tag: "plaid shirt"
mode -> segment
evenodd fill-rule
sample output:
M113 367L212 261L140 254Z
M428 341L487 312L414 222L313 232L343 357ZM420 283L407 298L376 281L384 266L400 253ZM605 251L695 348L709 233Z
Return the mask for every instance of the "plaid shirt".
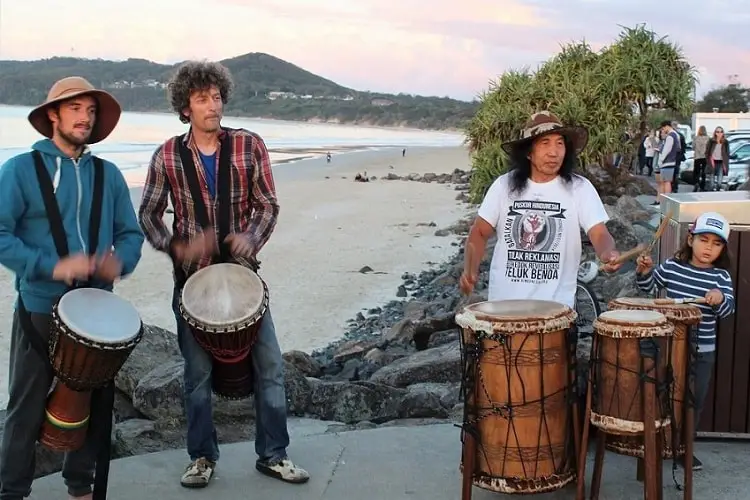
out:
M223 143L228 137L232 144L231 165L231 187L230 232L243 234L252 241L255 256L268 240L276 225L279 210L268 152L263 140L259 135L243 129L223 129L219 134L219 138ZM150 162L139 212L139 220L147 240L155 249L168 253L172 237L191 241L201 229L197 221L187 180L180 157L178 143L180 135L169 139L155 151ZM184 140L192 154L209 218L218 239L218 203L211 196L207 187L205 174L193 136L189 131ZM187 277L200 269L218 261L218 255L205 257L197 261L181 263L182 270ZM173 236L162 219L170 197L174 210ZM235 262L257 270L258 263L255 257L248 259L236 257ZM216 169L219 166L220 146L216 152Z

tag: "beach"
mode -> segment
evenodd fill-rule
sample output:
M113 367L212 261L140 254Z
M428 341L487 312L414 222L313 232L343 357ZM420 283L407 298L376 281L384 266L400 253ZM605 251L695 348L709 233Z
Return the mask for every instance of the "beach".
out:
M343 335L347 320L364 310L394 299L403 273L419 271L448 258L456 252L456 236L435 236L435 231L448 226L467 214L467 207L456 201L457 192L452 185L382 179L390 173L399 175L452 172L455 168L469 170L469 156L465 148L455 147L409 148L405 157L395 148L334 155L329 165L323 157L274 166L274 175L281 210L275 232L260 254L260 274L269 287L270 305L282 351L297 350L308 351L322 347ZM116 285L116 293L132 302L145 322L173 331L175 326L171 305L173 283L169 258L153 250L146 242L143 249L143 257L134 273ZM15 294L12 273L0 268L0 404L3 408L7 401L7 375L9 340ZM354 175L365 173L378 178L366 183L354 182ZM133 187L132 194L136 211L141 197L141 188ZM359 273L364 266L369 266L374 272ZM168 214L164 220L171 226Z

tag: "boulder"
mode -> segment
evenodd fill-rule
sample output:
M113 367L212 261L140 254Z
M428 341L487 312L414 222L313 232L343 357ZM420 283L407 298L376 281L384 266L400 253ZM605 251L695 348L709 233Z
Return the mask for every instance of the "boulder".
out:
M372 382L380 383L395 387L404 387L423 382L434 382L438 383L461 382L461 357L459 343L450 343L415 353L410 356L399 359L375 372L371 378Z

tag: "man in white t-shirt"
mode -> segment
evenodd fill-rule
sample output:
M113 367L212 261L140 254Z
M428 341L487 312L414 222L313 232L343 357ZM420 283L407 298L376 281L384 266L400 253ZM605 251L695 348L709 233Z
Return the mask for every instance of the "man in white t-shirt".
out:
M503 144L503 149L508 153L511 165L509 171L495 180L486 194L467 239L465 267L460 283L463 292L469 294L476 284L479 267L489 238L497 231L498 237L491 263L488 300L526 299L549 300L574 307L577 277L582 247L580 228L586 232L607 272L616 271L622 264L608 264L619 257L614 241L605 224L608 219L604 206L592 184L585 178L573 173L579 154L587 144L588 136L586 129L579 127L565 127L555 115L545 111L533 115L526 125L519 140Z

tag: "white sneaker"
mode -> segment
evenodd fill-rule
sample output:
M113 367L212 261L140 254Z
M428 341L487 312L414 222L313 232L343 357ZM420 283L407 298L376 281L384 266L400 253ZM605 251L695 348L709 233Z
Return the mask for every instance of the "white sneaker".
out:
M305 470L294 465L292 461L285 457L280 460L272 462L264 461L256 461L256 469L260 472L266 475L286 482L298 484L307 482L310 477L309 473Z
M188 465L184 473L181 478L181 486L189 488L202 488L208 485L213 475L215 466L216 464L204 458L199 458Z

